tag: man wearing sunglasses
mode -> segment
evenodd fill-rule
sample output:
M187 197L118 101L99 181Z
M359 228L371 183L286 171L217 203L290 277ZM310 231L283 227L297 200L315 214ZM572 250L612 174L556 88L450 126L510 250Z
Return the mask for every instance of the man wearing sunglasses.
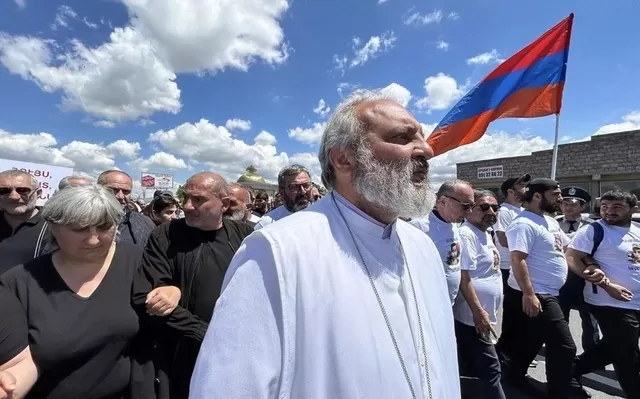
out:
M44 220L39 216L36 204L41 191L37 180L29 173L18 170L9 170L0 173L0 274L12 267L32 259L43 253L50 245L49 234L44 234L45 226Z
M460 284L460 240L458 232L458 227L474 206L474 194L473 189L469 183L461 180L445 181L440 187L436 195L436 202L435 209L424 218L413 220L410 223L424 232L432 239L440 255L445 271L450 299L453 306Z
M293 165L285 167L279 174L278 179L279 193L284 203L283 205L276 208L269 212L256 224L255 229L258 230L285 217L301 210L305 209L312 203L311 199L312 185L310 174L306 167L299 165Z

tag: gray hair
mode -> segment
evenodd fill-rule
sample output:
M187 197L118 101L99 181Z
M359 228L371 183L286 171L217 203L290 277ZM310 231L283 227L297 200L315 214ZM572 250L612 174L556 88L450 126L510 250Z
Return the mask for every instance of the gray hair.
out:
M389 92L382 90L356 90L337 106L333 114L326 125L322 138L318 156L322 172L321 176L321 180L324 186L330 190L334 188L335 180L335 173L329 157L330 152L333 148L337 148L341 150L346 150L350 149L356 152L364 137L366 127L359 118L357 107L364 102L383 100L388 100L398 102L397 98Z
M456 188L461 185L465 185L471 187L472 187L470 183L464 180L454 179L454 180L445 181L441 185L436 194L436 198L439 199L444 196L455 193Z
M122 174L126 176L133 182L133 180L130 175L123 171L114 169L104 171L98 176L97 180L97 184L102 185L106 184L106 179L109 174L118 173Z
M84 186L70 187L64 190L59 191L50 198L44 206L41 212L43 218L48 222L53 224L78 227L79 228L106 226L113 227L119 224L124 212L122 206L111 192L101 186L92 186Z
M474 201L477 202L480 198L487 197L491 197L495 199L497 197L496 196L494 192L490 190L479 188L481 189L474 189Z
M285 178L289 176L296 175L300 173L306 173L310 178L310 174L307 168L303 166L297 164L293 164L286 167L281 170L278 175L278 184L279 188L284 188Z
M90 178L78 175L70 175L72 176L67 176L61 179L58 186L58 190L63 190L72 186L71 184L71 180L82 180L86 182L86 184L81 184L81 186L85 186L90 185L92 184Z
M38 189L39 187L39 183L37 179L32 175L29 173L19 169L10 169L12 170L8 170L0 172L0 177L10 177L8 178L16 177L23 177L27 176L30 178L30 182L32 189Z

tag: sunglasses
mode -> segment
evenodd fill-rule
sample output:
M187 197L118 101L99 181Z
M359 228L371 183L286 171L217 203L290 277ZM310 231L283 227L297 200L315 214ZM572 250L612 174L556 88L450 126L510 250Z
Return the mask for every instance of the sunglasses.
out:
M453 200L462 206L463 210L466 211L467 211L473 208L476 205L472 202L464 202L456 198L451 196L445 195L445 197Z
M499 210L499 205L493 204L488 204L484 203L476 206L483 212L485 212L489 211L489 209L493 210L494 212L498 212Z
M122 192L123 195L126 196L131 194L131 190L127 189L123 189L116 187L112 187L106 186L107 189L113 192L114 195L116 195L121 192Z
M0 196L5 196L9 195L14 191L18 194L22 196L27 196L31 194L33 190L31 187L0 187Z

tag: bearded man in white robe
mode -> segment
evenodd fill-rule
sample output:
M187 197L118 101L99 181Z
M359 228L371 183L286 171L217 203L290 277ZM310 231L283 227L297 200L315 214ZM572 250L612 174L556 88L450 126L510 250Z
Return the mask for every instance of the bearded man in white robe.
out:
M433 242L424 234L398 218L421 218L432 208L435 198L428 185L428 159L434 155L426 142L420 123L400 104L377 91L359 91L347 98L336 110L324 132L319 156L323 183L331 192L312 206L255 232L246 239L231 263L192 377L190 398L313 399L460 399L460 389L453 319L442 263Z

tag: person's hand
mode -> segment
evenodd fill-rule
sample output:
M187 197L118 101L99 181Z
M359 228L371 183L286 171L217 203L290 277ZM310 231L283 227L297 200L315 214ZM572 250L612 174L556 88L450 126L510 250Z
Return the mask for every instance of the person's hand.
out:
M174 286L162 286L164 287L159 287L151 291L147 296L145 303L147 314L154 316L168 316L174 311L178 304L181 297L181 293L180 289Z
M592 265L585 268L583 272L583 277L589 282L595 284L600 284L606 276L602 270L595 265Z
M610 283L603 287L606 293L615 299L622 301L627 302L633 299L633 293L624 287L617 284Z
M482 309L473 312L473 316L475 328L477 333L487 340L489 340L491 334L497 339L497 334L491 324L490 320L489 315L484 309Z
M13 394L16 388L16 384L17 382L15 376L7 371L0 371L0 399L11 399L14 397Z
M523 293L522 304L524 313L529 317L533 318L537 316L542 311L542 307L540 302L538 298L535 294L529 295L524 295Z

